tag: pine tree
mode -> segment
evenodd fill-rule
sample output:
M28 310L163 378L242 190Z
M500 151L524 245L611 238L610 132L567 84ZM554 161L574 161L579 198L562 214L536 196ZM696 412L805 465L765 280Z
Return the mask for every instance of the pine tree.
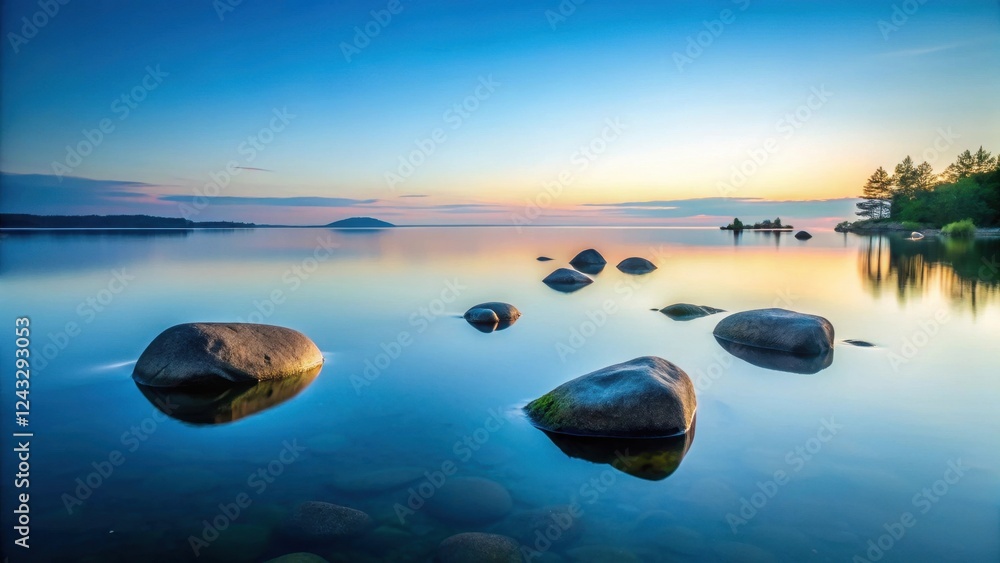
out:
M959 154L955 162L947 167L943 175L944 180L949 183L954 183L963 178L971 176L978 173L989 172L997 168L999 158L993 156L981 146L974 155L969 149Z
M865 200L857 204L858 210L857 215L872 219L882 219L889 216L889 201L892 196L893 188L893 178L880 166L871 176L865 184L861 197Z

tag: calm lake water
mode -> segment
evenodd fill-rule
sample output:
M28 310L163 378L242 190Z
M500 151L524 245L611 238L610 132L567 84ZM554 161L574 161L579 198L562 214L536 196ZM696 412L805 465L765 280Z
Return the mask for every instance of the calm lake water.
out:
M214 232L10 234L0 242L3 323L30 316L32 332L30 516L32 561L257 561L306 550L332 561L429 561L443 538L464 531L492 531L516 537L535 561L986 561L1000 561L1000 380L996 369L1000 316L999 242L945 242L818 232L806 243L785 235L696 229L537 228L409 228L362 232L303 229ZM695 381L698 396L697 433L686 443L647 455L652 474L609 456L572 457L524 419L519 407L565 381L600 368L647 354L679 364ZM311 336L327 360L316 379L218 396L156 396L138 389L129 376L136 358L157 334L178 322L241 320L288 326ZM678 323L653 310L680 301L735 311L776 306L824 316L835 325L837 341L831 364L792 372L775 370L767 358L736 359L716 342L711 331L724 314ZM348 545L304 545L283 534L284 521L296 504L314 499L365 510L375 521L374 531ZM554 292L539 280L589 246L601 251L610 263L593 284L573 293ZM494 299L515 304L524 316L507 330L483 334L459 317L470 305ZM650 258L660 269L646 276L627 276L613 266L630 255ZM3 432L13 433L13 369L3 370ZM4 447L4 507L13 507L13 455ZM12 513L4 508L4 549L12 550ZM13 330L0 344L5 361L14 362ZM869 340L871 349L844 344L843 339Z

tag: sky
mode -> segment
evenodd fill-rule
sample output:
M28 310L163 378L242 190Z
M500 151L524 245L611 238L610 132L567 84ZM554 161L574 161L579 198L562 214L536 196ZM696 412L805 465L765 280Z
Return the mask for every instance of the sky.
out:
M754 0L610 2L606 0L486 1L383 0L331 2L312 0L182 0L166 3L97 0L4 1L0 113L0 212L59 214L142 214L277 224L321 224L351 216L373 216L399 224L517 224L716 225L735 216L752 221L778 216L810 225L830 225L852 217L854 200L870 172L911 155L941 171L964 149L1000 150L1000 3L995 0L851 1Z

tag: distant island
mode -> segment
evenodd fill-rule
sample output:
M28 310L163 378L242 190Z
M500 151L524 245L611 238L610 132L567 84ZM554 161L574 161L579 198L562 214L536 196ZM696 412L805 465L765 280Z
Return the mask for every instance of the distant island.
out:
M750 230L783 231L791 231L794 227L791 225L783 225L780 218L776 218L773 222L768 219L761 222L750 225L745 224L738 218L734 218L733 222L725 226L719 228L722 230L731 230L735 231Z
M172 218L143 215L115 215L103 216L97 215L75 216L16 214L0 214L0 228L13 229L192 229L196 228L213 229L221 228L228 229L241 229L254 228L259 226L251 223L219 221L215 222L196 222L181 218Z
M0 229L246 229L288 227L280 225L264 225L244 222L212 221L197 222L181 218L161 217L145 215L97 215L75 216L18 214L0 214ZM354 217L333 222L327 225L306 226L300 228L388 228L396 226L390 223L369 217Z
M375 228L387 228L396 227L393 224L370 217L353 217L348 219L338 220L325 226L329 228L366 228L370 229Z

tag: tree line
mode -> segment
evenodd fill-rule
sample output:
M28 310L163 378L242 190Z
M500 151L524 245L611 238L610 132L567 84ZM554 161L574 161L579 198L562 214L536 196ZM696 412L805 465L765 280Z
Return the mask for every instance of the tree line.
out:
M903 221L940 226L955 221L970 219L978 226L1000 225L1000 159L981 147L974 153L967 149L941 174L935 173L931 164L925 161L917 166L909 155L896 166L892 175L880 166L865 183L856 214L864 219Z

